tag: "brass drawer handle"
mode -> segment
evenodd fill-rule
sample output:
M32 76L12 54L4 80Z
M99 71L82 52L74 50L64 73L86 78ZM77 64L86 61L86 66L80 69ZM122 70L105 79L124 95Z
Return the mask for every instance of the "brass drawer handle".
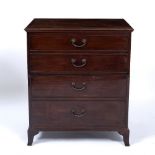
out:
M85 46L87 41L86 39L82 39L79 44L79 40L78 42L77 39L73 38L72 37L71 42L74 47L76 47L80 48Z
M72 82L71 84L74 90L75 89L77 91L81 91L86 89L86 84L87 83L83 82L81 87L78 87L75 82Z
M82 108L75 108L71 110L72 114L76 117L83 117L86 113L86 109Z
M75 59L73 58L72 57L71 62L73 66L78 68L83 67L87 64L87 60L86 59L82 59L80 63Z

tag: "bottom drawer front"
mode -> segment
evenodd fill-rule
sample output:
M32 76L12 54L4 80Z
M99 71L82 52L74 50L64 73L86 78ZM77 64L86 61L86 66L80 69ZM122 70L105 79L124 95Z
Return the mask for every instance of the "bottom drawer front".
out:
M49 127L55 129L69 130L72 129L86 129L84 128L90 129L88 128L93 129L111 126L120 127L123 123L124 113L123 115L124 107L125 103L122 101L33 101L32 104L32 112L32 116L31 120L35 126L42 127Z

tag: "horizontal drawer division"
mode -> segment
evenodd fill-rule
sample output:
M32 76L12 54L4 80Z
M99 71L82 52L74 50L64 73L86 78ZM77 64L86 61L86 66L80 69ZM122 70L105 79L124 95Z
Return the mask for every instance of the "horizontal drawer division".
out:
M62 73L79 73L84 72L82 73L91 72L128 72L129 70L129 62L128 56L127 54L117 55L100 55L80 54L71 54L67 55L51 54L31 54L29 58L30 60L30 72L35 73L53 73L57 72Z
M82 34L77 34L73 32L74 33L34 33L29 36L29 50L80 50L78 49L83 50L127 50L129 45L129 39L127 36L121 35L100 35Z
M78 97L84 98L89 97L94 98L98 97L107 98L113 97L114 98L121 98L126 97L127 81L127 75L110 75L96 76L72 75L68 76L62 75L54 75L52 76L32 76L31 79L31 93L32 97L58 98L62 98L66 97L71 98L80 98Z
M99 128L111 126L116 127L121 127L123 124L125 103L122 101L32 101L31 109L31 113L33 125L34 126L42 128L43 127L50 127L54 129L66 130L79 129L99 129Z

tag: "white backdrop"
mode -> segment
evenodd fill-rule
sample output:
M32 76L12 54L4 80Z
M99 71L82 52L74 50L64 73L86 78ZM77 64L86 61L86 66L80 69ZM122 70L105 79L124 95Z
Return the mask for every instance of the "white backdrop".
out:
M0 0L0 147L1 145L0 154L42 154L46 151L46 154L84 154L88 153L92 155L97 154L111 154L115 153L124 154L155 154L155 92L155 63L154 59L155 45L155 17L154 0L79 0L75 1L71 0ZM27 140L26 132L28 125L27 88L26 51L26 34L23 30L33 18L125 18L134 29L132 37L131 73L130 92L130 102L129 125L131 132L130 140L131 146L127 148L123 146L122 139L115 133L102 133L102 135L97 133L79 134L46 134L36 136L34 140L34 144L31 148L26 146Z

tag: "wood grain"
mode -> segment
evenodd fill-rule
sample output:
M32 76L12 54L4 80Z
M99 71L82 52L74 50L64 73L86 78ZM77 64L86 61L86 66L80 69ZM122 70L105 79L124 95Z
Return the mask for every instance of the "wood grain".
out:
M116 131L122 135L125 145L129 146L128 110L129 102L130 59L131 39L131 33L134 29L123 19L34 19L25 29L27 32L27 46L28 80L29 110L28 145L32 145L34 136L40 131Z

